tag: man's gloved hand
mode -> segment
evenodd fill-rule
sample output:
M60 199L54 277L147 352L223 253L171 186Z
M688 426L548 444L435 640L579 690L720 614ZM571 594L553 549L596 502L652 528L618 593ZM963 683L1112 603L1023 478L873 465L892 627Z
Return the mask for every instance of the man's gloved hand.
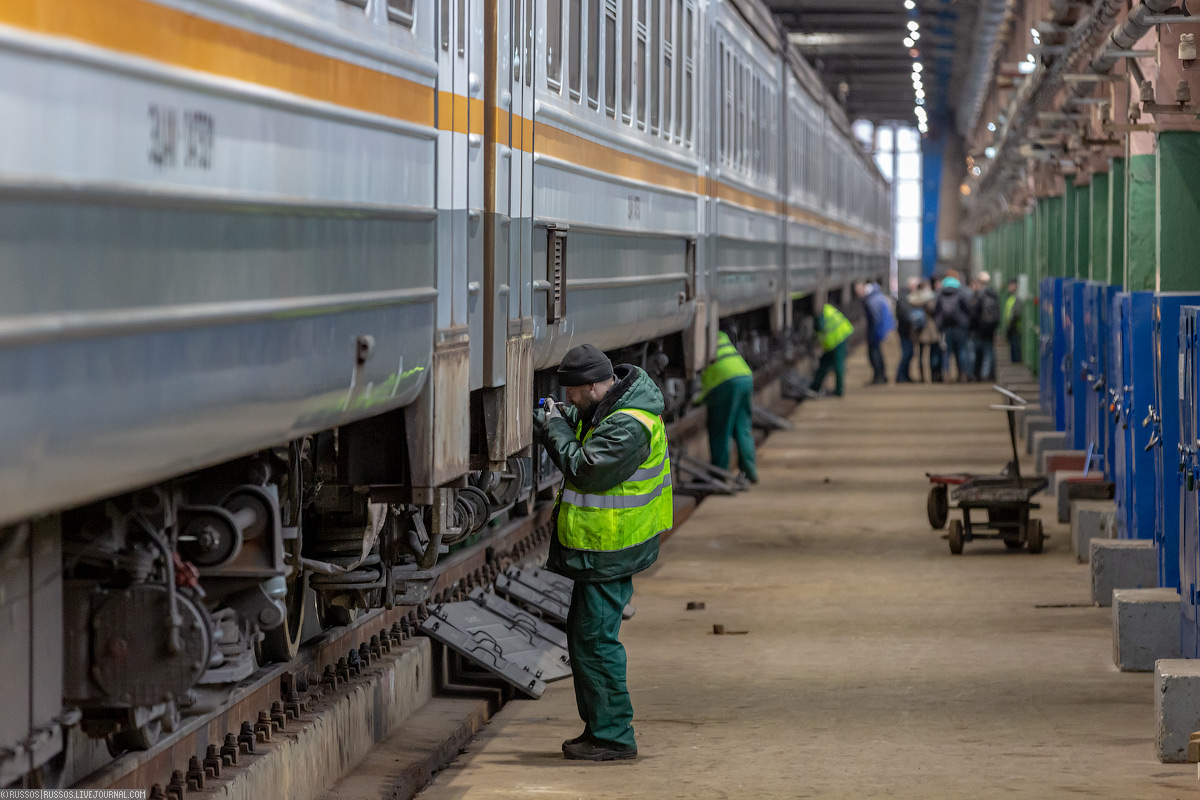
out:
M534 410L534 433L539 439L552 420L557 419L564 419L561 408L557 403L551 402L547 402L542 406Z

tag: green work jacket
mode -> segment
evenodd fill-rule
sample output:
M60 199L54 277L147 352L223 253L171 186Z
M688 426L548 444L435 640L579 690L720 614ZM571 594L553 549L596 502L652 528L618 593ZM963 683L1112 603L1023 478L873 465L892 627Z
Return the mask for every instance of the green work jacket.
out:
M623 363L615 368L617 383L588 415L569 408L567 416L547 419L543 413L535 414L535 437L564 476L564 491L555 510L556 533L551 538L547 569L581 582L601 582L628 577L649 567L657 559L660 529L671 526L669 515L664 524L663 511L670 508L670 469L664 432L661 443L664 465L655 480L667 482L654 502L654 532L642 527L610 537L598 546L590 546L588 537L599 532L612 532L612 528L597 529L584 519L585 532L561 529L574 524L581 518L572 512L564 513L563 494L613 496L648 495L653 488L639 483L637 474L646 475L659 465L651 464L656 450L654 433L645 423L647 417L658 418L666 408L660 391L643 369ZM630 522L635 526L646 523L641 519ZM637 415L620 411L645 412ZM582 506L591 507L586 499ZM620 549L607 549L614 544Z

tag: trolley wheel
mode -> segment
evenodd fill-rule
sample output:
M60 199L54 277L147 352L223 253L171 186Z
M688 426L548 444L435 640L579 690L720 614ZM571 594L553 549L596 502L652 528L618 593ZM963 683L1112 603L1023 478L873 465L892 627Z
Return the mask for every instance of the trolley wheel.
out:
M952 554L957 555L963 553L964 533L963 524L961 520L956 519L950 521L948 532L949 547Z
M935 484L929 491L927 502L927 514L930 525L935 530L942 529L946 525L948 514L948 493L947 486L943 484Z
M1007 549L1012 550L1016 550L1020 549L1024 546L1024 542L1019 538L1011 537L1004 539L1004 543Z
M1028 522L1027 529L1027 539L1029 552L1032 554L1038 554L1043 552L1044 540L1042 523L1040 519L1032 519Z

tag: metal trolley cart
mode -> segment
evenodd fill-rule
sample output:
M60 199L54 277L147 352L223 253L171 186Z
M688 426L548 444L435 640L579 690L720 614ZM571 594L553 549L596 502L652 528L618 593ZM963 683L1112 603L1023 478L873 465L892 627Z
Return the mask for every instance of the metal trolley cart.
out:
M1002 539L1009 549L1018 549L1027 545L1030 553L1041 553L1045 544L1041 519L1030 519L1030 510L1040 508L1031 499L1049 484L1045 476L1021 477L1015 431L1015 413L1025 410L1026 400L998 386L993 386L995 390L1006 396L1012 403L990 407L1006 411L1013 457L1003 473L996 475L972 475L968 473L926 474L932 484L927 503L927 514L932 528L939 529L946 524L952 499L962 511L962 519L950 520L948 534L950 553L957 555L962 553L964 543L976 539ZM971 510L987 511L987 522L971 519Z

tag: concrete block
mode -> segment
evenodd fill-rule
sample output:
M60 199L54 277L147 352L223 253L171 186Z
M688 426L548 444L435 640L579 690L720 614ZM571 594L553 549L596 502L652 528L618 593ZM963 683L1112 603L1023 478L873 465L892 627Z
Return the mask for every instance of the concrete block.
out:
M1157 586L1157 555L1152 540L1109 539L1095 538L1089 542L1089 558L1091 565L1092 599L1098 605L1103 607L1112 604L1114 591L1150 589Z
M1034 452L1033 445L1034 445L1033 438L1034 434L1040 431L1053 431L1055 427L1053 418L1045 415L1026 415L1022 424L1021 433L1022 441L1024 441L1026 446L1026 452L1031 454Z
M1176 659L1160 659L1155 666L1155 703L1158 756L1163 763L1185 763L1187 759L1187 747L1190 734L1200 728L1200 660Z
M1040 473L1044 453L1049 450L1066 450L1066 435L1063 431L1043 430L1033 432L1032 447L1031 452L1034 456Z
M1135 672L1147 672L1155 670L1156 660L1180 658L1180 604L1178 594L1172 589L1153 588L1149 589L1118 589L1113 592L1113 632L1114 660L1120 671Z
M1058 518L1059 522L1066 523L1071 522L1071 502L1077 500L1112 500L1114 485L1100 476L1094 474L1087 477L1078 476L1072 477L1062 482L1055 490Z
M1039 474L1049 475L1057 470L1051 468L1052 464L1064 464L1058 469L1077 471L1083 471L1084 467L1082 462L1086 461L1086 452L1067 448L1053 448L1049 447L1037 453L1036 467ZM1072 468L1068 465L1077 461L1080 462L1079 466Z
M1084 477L1082 471L1075 471L1065 470L1057 473L1051 477L1049 484L1046 490L1046 495L1050 497L1058 497L1062 484L1071 479Z
M1074 500L1069 503L1071 511L1071 539L1074 552L1079 563L1088 563L1090 559L1091 544L1093 540L1108 538L1109 526L1106 519L1115 515L1115 504L1109 500Z
M1086 467L1087 457L1085 451L1067 450L1051 450L1043 453L1043 467L1042 474L1050 475L1061 470L1082 471Z

